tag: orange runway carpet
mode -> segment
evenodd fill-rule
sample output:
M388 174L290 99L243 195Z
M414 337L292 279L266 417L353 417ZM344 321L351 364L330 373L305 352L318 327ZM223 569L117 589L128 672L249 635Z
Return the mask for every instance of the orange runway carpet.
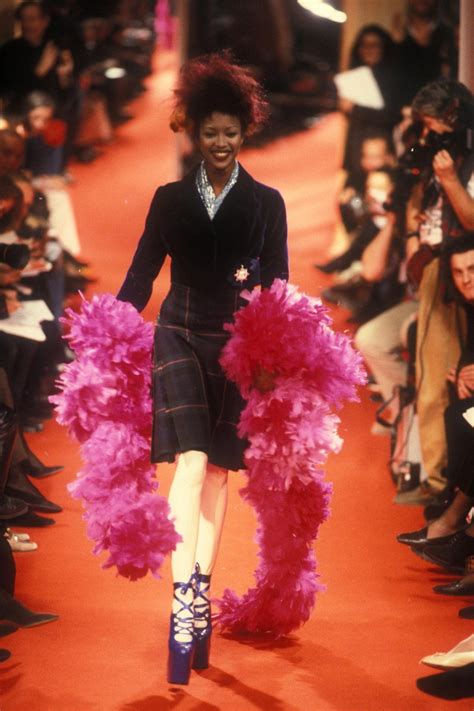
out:
M472 632L472 623L457 618L458 608L469 602L434 595L430 588L447 577L395 542L397 532L418 528L422 523L421 508L393 505L394 490L386 469L388 441L369 434L374 408L364 392L362 402L343 409L341 431L346 443L340 456L330 458L327 477L335 483L331 518L323 527L317 545L319 570L328 590L320 595L311 620L300 630L280 642L215 635L211 669L193 674L188 687L170 688L164 681L170 593L170 566L166 563L162 580L146 579L132 584L100 568L100 561L91 554L91 542L86 539L79 504L68 497L66 487L80 467L78 448L55 422L47 422L43 433L30 436L32 447L47 464L64 463L65 472L39 483L45 495L64 506L55 526L45 530L29 529L40 550L17 555L17 597L34 610L59 612L60 620L52 624L18 632L0 643L12 650L12 658L0 668L0 711L159 711L169 709L209 711L251 709L267 711L429 711L473 708L474 700L447 702L422 694L415 686L416 678L436 673L418 663L422 655L448 650ZM175 72L171 57L158 58L158 71L150 80L149 91L135 103L136 118L119 130L116 142L93 166L72 166L77 180L72 189L84 254L101 277L95 290L117 292L142 227L155 186L175 178L176 145L167 125L169 94ZM306 132L284 138L261 150L246 150L241 161L255 177L280 189L288 207L293 282L315 296L329 280L315 271L311 263L325 257L334 226L334 202L342 129L338 116L329 116ZM227 585L243 593L251 583L256 557L253 512L238 498L243 474L232 476L229 513L214 582L215 595ZM169 272L163 269L144 317L153 319L169 283ZM159 474L162 492L168 491L172 467L161 466ZM334 311L336 327L345 328L344 313Z

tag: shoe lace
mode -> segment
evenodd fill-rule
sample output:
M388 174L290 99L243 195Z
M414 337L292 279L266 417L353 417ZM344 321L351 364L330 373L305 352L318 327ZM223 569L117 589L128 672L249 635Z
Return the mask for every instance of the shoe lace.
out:
M195 626L202 628L208 626L210 619L210 601L209 597L210 585L210 575L201 575L199 563L196 563L194 577L195 581L194 596L194 618Z
M178 590L184 596L190 589L195 590L195 580L193 575L187 583L176 583L174 587L175 589L173 597L179 603L180 608L177 612L173 613L173 632L174 636L181 634L192 635L194 618L193 599L188 603L177 595Z

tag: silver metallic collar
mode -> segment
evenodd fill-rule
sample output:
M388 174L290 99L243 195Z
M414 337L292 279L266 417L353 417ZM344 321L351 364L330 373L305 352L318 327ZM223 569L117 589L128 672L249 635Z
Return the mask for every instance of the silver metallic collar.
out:
M225 198L237 181L239 173L239 164L237 161L226 185L217 197L208 178L203 160L196 174L196 185L200 196L208 213L210 219L213 220L214 217Z

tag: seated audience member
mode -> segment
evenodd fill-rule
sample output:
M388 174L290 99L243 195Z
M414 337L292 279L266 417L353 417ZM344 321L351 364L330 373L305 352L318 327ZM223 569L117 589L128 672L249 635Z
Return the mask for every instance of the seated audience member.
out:
M323 291L322 295L326 300L336 302L354 310L351 320L360 323L369 320L392 306L402 298L403 290L398 277L401 250L394 218L386 209L394 184L394 177L390 169L385 168L371 171L367 177L364 198L367 213L349 248L341 258L341 263L347 268L338 277L334 286ZM381 243L385 250L382 259L379 255ZM372 264L378 257L380 264Z
M33 176L33 185L38 190L45 193L51 230L59 240L63 248L75 256L80 253L80 244L74 212L66 181L61 173L64 136L63 122L54 120L54 103L49 95L42 92L33 92L26 97L24 104L25 116L23 125L26 143L24 166Z
M380 133L367 134L363 139L361 144L360 169L356 172L352 172L347 175L344 188L339 199L339 205L342 219L348 232L352 231L358 226L359 222L352 217L351 220L351 212L346 208L354 198L363 201L366 184L366 180L369 173L376 170L393 166L395 162L395 157L392 142L388 134ZM327 268L322 271L329 271ZM337 271L337 268L331 271Z
M474 523L465 530L467 515L474 503L474 233L455 239L446 247L443 262L447 267L446 291L456 302L464 317L465 327L460 335L461 345L458 364L445 375L453 385L453 401L445 410L445 424L448 449L447 476L453 494L451 502L440 516L418 531L400 534L397 539L421 552L426 559L444 567L464 569L465 558L474 554Z
M23 167L34 176L60 176L62 172L65 131L64 123L53 119L55 111L55 104L51 96L43 92L35 91L26 96L23 107L25 118L23 125L25 138L25 154Z
M388 135L379 133L370 133L363 139L361 147L360 164L358 170L347 174L344 186L339 196L339 209L344 227L347 233L352 233L358 228L366 215L366 206L364 199L367 175L372 171L387 167L393 166L395 159L392 145ZM325 273L331 273L345 269L351 264L344 253L323 265L315 265L319 270Z
M0 86L9 111L15 113L21 110L21 105L26 95L37 90L46 92L52 97L58 109L58 113L67 125L66 147L62 171L70 153L73 137L76 131L80 106L78 85L74 72L74 62L70 48L65 45L66 38L53 36L50 25L51 18L46 3L31 1L21 2L16 11L20 25L21 36L8 41L0 48Z

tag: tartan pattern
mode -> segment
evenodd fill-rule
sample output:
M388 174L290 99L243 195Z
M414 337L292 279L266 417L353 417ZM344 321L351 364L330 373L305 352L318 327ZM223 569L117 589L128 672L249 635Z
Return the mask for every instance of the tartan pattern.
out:
M211 294L173 283L171 289L162 306L155 331L153 367L153 417L152 462L173 462L177 453L193 449L206 452L211 463L224 468L235 470L243 468L243 455L247 442L237 436L237 426L244 403L235 385L226 379L219 363L220 352L230 336L223 328L224 323L232 321L234 312L243 304L237 290L229 288Z

